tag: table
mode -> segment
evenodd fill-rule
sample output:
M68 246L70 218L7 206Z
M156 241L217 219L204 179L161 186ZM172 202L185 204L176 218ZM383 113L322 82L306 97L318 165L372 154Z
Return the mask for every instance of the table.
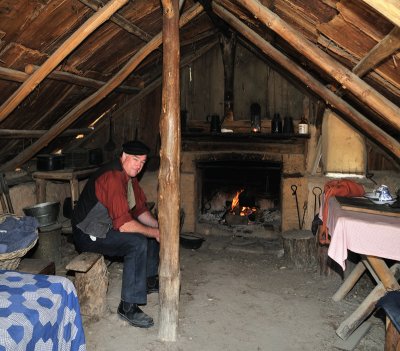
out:
M36 194L37 202L40 203L46 202L46 180L56 180L69 181L71 190L71 195L72 209L79 198L79 179L87 178L90 175L97 170L97 167L91 165L91 167L76 169L68 169L52 171L41 171L33 172L32 176L36 183Z
M0 350L32 350L85 351L86 347L80 312L80 308L75 289L71 281L66 278L58 276L36 275L6 270L0 270Z
M377 213L365 213L362 208L344 209L335 197L329 199L329 207L327 223L327 227L331 236L331 240L327 254L344 269L347 256L347 249L359 254L362 258L361 262L356 266L333 297L336 302L344 297L351 289L364 272L368 269L378 284L361 304L339 327L336 332L342 339L346 339L364 320L374 309L376 303L387 291L400 289L396 276L400 271L400 266L399 262L389 268L386 264L384 259L389 259L400 262L400 217L381 212Z

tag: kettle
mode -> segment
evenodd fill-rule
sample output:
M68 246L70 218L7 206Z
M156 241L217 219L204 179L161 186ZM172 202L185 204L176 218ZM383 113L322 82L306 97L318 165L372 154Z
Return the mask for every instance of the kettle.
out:
M207 115L206 119L210 124L210 132L213 133L220 133L221 131L221 126L223 122L224 118L223 118L221 122L220 117L220 116L216 114L212 114L214 115Z

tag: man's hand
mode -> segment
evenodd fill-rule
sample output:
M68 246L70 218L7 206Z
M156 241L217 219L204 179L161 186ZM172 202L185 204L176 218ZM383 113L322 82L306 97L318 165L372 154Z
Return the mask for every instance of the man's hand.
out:
M134 219L130 221L125 223L119 228L120 232L140 233L148 237L156 239L159 242L160 235L159 230L157 227L152 227L148 225L142 223ZM142 216L139 216L139 220L140 218ZM158 224L156 220L157 226Z

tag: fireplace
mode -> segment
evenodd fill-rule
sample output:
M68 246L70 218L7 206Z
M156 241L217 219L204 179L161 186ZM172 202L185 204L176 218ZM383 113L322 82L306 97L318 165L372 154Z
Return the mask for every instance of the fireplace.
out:
M266 227L280 227L280 210L282 162L263 160L260 154L230 154L218 159L204 160L198 160L196 164L198 185L199 217L200 222L208 222L228 226L257 224Z
M259 135L255 137L234 133L211 136L204 133L197 133L201 136L185 136L182 140L181 171L181 205L185 213L183 232L194 232L205 235L216 234L229 227L224 222L223 216L228 204L236 193L244 187L251 200L253 197L257 207L269 211L264 211L264 217L272 217L274 225L274 232L290 230L298 226L296 209L291 187L294 183L298 187L299 203L304 204L307 187L307 180L304 176L306 160L306 139L302 137L285 139ZM247 231L257 226L250 222L243 230ZM266 229L263 227L259 234L265 236Z

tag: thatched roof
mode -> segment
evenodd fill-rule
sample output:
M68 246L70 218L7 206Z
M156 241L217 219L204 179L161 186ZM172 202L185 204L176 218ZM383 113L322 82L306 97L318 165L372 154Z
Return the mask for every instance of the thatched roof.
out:
M19 135L33 135L36 129L42 137L32 136L31 142L39 144L31 151L32 156L54 141L65 130L86 128L99 116L117 103L146 92L146 88L161 77L162 48L161 37L156 37L162 30L162 9L160 0L132 0L123 5L124 0L17 0L1 0L0 5L0 132L0 161L4 164L24 149L29 142L22 143L15 138ZM180 28L181 61L192 59L220 33L237 32L233 25L220 17L225 10L286 56L293 64L302 68L322 85L327 87L375 125L387 136L398 142L400 126L400 77L398 49L400 45L400 1L348 0L260 0L262 5L269 10L269 20L264 19L261 12L257 16L247 3L258 4L257 0L247 1L222 0L197 2L186 0L183 5L182 14L192 8L200 8L199 13ZM104 18L96 26L94 18L107 8L122 6L110 19ZM360 93L352 91L346 83L352 84L354 78L346 73L351 71L361 78ZM344 71L333 66L330 73L325 55L329 55ZM299 48L303 42L317 48L315 52L306 47L303 53ZM117 78L114 89L106 90L107 83ZM255 47L239 30L238 37ZM283 67L282 72L293 75ZM287 31L282 25L291 26ZM63 138L68 141L68 133Z

